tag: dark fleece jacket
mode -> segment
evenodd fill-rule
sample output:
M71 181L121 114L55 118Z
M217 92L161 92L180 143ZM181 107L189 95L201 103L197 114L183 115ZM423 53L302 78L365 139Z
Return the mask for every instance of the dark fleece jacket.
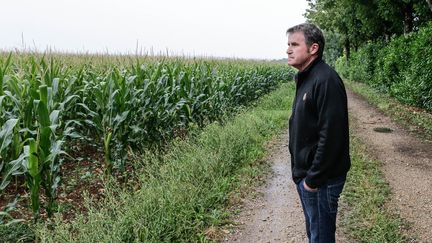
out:
M297 73L296 78L296 93L293 104L292 113L289 122L289 148L291 155L292 177L297 184L304 178L307 185L313 188L318 188L326 183L330 179L346 175L350 167L349 144L349 135L347 101L346 91L343 82L337 73L322 60L318 58L311 63L305 70Z

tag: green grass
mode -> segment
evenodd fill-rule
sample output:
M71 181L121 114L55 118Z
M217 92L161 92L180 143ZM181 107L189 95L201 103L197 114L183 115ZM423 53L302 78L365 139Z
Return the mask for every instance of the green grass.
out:
M12 242L31 242L34 238L35 237L34 233L30 227L26 224L20 223L15 223L17 224L5 225L0 225L0 242L5 242L3 243Z
M412 131L418 136L422 138L427 140L432 141L432 114L420 109L405 105L399 102L395 99L386 94L381 93L365 84L351 81L345 81L348 88L366 99L369 103L373 105L390 117L399 124L406 128L407 130Z
M392 213L390 209L385 206L391 194L390 188L385 179L380 169L381 165L380 162L371 158L367 146L360 141L356 136L351 136L351 154L352 164L341 200L341 212L340 216L342 229L349 237L354 239L359 242L372 243L370 242L382 243L387 242L391 243L408 241L403 236L401 232L403 222L399 216Z
M226 206L230 196L245 180L241 176L258 176L261 172L247 168L252 166L266 154L265 144L286 127L290 110L294 87L292 83L285 84L279 89L261 100L256 107L249 109L223 124L214 123L204 129L195 136L185 140L178 140L174 142L167 153L163 155L146 155L137 167L142 173L136 178L141 187L135 191L125 190L113 183L108 183L103 200L94 203L90 197L86 199L87 214L78 215L71 223L64 223L59 214L49 223L39 224L35 229L37 237L44 242L154 242L205 241L209 240L204 233L207 228L224 224L228 217Z

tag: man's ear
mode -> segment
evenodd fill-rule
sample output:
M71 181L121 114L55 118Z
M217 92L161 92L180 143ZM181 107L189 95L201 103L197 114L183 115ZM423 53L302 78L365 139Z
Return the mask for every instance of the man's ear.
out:
M313 55L318 53L319 48L319 44L315 43L313 43L309 48L309 52Z

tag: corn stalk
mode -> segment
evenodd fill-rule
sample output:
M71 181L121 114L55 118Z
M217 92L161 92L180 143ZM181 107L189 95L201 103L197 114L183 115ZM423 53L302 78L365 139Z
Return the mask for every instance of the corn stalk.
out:
M110 72L98 82L94 82L92 86L87 86L88 90L83 92L92 95L89 104L82 104L89 110L87 123L97 130L97 134L102 135L104 153L105 169L106 174L111 174L114 167L124 168L124 164L126 159L127 134L126 125L127 119L130 112L130 104L131 100L130 96L133 89L130 85L133 80L127 80L120 74L118 69ZM115 141L116 146L113 151L113 141ZM121 156L115 156L115 152L119 153ZM93 112L89 107L93 107Z

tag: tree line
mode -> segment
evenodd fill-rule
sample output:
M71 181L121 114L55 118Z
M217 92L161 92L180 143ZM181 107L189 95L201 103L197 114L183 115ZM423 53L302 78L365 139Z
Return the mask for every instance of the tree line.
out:
M388 41L395 36L400 36L418 30L432 20L432 0L306 0L310 8L306 11L305 16L309 22L315 23L326 32L331 34L332 38L327 42L331 45L336 37L338 41L339 47L343 49L348 60L352 50L356 51L365 43L377 41Z

